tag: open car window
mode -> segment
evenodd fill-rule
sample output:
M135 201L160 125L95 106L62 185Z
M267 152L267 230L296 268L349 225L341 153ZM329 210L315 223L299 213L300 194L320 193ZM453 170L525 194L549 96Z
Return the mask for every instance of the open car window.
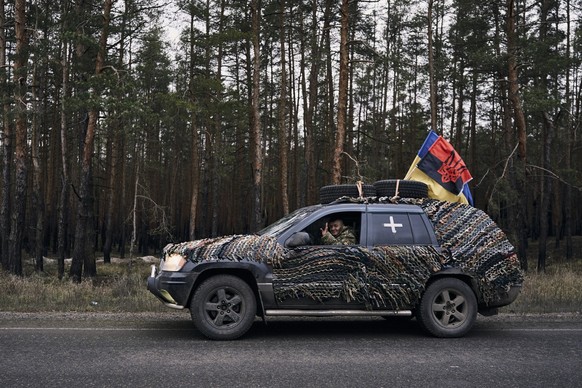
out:
M311 238L311 245L323 245L321 228L322 230L324 228L326 223L335 218L341 219L347 227L351 228L356 238L356 245L360 244L360 240L362 220L362 212L340 212L336 213L332 213L318 219L302 231L308 233Z

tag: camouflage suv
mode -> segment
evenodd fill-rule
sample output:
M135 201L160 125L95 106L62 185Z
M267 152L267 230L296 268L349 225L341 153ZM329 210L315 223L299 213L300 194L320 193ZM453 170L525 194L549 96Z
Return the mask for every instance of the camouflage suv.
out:
M471 206L422 198L347 198L299 209L254 235L236 235L172 244L165 247L159 266L153 266L147 288L167 306L179 309L189 308L196 328L207 337L218 340L228 340L240 337L252 326L257 315L266 320L275 316L413 316L425 331L437 337L457 337L465 335L472 328L478 313L488 315L496 313L498 307L512 303L520 292L523 275L514 248L487 214ZM327 220L338 217L353 230L357 241L352 245L322 245L321 230Z

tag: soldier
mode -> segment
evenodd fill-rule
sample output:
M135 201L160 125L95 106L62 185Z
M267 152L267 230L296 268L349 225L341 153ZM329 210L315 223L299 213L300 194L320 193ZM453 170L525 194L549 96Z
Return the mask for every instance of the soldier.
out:
M331 218L325 225L325 227L320 229L322 234L321 240L323 244L328 245L351 245L356 244L356 240L354 232L351 227L345 226L342 218Z

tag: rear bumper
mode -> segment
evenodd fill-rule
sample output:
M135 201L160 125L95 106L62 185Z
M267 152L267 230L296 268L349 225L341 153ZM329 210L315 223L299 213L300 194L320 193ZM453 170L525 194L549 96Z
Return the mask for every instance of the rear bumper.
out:
M176 309L183 309L188 307L190 294L195 281L196 275L191 272L163 272L158 273L156 267L152 265L152 271L147 280L147 289L163 303L168 307Z

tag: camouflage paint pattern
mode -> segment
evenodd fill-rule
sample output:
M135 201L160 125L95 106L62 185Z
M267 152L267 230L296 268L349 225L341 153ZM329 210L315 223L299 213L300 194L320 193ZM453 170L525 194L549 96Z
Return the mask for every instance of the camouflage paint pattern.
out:
M236 235L171 244L164 248L163 256L179 253L196 264L205 261L248 261L268 263L273 267L273 287L277 300L282 301L288 298L307 298L320 302L333 298L363 304L368 308L411 308L419 301L427 281L432 275L446 268L458 268L475 279L484 303L488 305L493 304L514 285L521 284L523 275L515 250L505 235L486 213L469 205L426 199L365 198L351 201L360 201L386 203L393 202L419 205L432 221L441 251L429 246L390 246L366 247L354 245L320 246L308 246L285 250L272 236Z

